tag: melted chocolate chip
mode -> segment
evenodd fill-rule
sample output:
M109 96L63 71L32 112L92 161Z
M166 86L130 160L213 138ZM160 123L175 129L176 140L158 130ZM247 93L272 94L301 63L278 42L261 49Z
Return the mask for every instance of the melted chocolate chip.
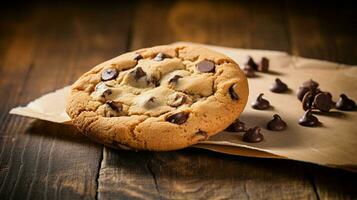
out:
M256 71L258 70L258 65L256 64L251 56L248 56L248 59L246 63L244 63L252 69Z
M158 104L157 100L156 102L156 97L151 97L146 101L145 106L146 107L151 108L157 106Z
M207 132L200 130L196 132L195 135L201 138L197 141L204 141L208 139L208 137L209 137Z
M243 136L243 141L251 143L254 143L261 142L264 138L260 131L261 131L261 128L259 127L256 127L248 129L246 133Z
M150 76L151 77L147 77L146 82L147 80L147 84L152 84L156 86L160 86L158 85L160 84L156 77Z
M101 75L101 79L104 81L106 81L114 79L118 76L118 71L114 68L108 68L104 70Z
M328 112L332 107L333 103L331 98L332 98L331 94L330 94L326 92L322 92L318 94L315 97L313 102L313 106L323 112Z
M304 114L299 120L299 124L303 126L309 126L307 127L316 126L319 124L318 118L313 115L311 109L307 110Z
M272 120L268 122L267 127L268 130L276 131L280 131L286 129L287 125L281 118L279 115L275 114L274 115Z
M105 89L102 94L101 96L105 98L106 98L112 94L112 90L108 88L109 89Z
M135 53L135 54L133 59L137 61L144 58L143 57L143 56L138 53Z
M282 93L287 91L288 89L287 85L284 83L278 78L276 78L274 84L271 86L270 91L274 92L275 93Z
M250 67L246 65L243 70L244 73L246 77L251 78L252 78L256 77L254 69L253 69Z
M304 82L302 86L305 87L313 89L313 90L318 88L319 84L315 81L314 82L311 78L310 80Z
M310 88L306 87L299 87L299 89L297 91L297 97L301 102L303 98L306 93L310 91Z
M136 80L140 79L142 77L146 76L146 74L142 69L141 67L137 67L134 71L131 72Z
M183 77L179 75L176 75L169 80L169 84L173 83L177 83L179 81L177 80Z
M269 70L269 59L265 58L267 57L262 57L259 67L259 71L264 72L268 72Z
M339 99L336 104L336 108L340 110L348 111L355 110L356 108L356 104L353 100L348 98L345 94L341 94Z
M122 111L123 107L122 103L113 101L107 101L106 104L113 110L118 112Z
M314 94L310 91L306 93L303 98L302 103L302 108L305 110L311 109L313 105L314 98Z
M197 68L199 71L204 73L213 72L215 71L215 64L213 62L206 60L204 60L202 61L197 64Z
M246 130L245 123L242 122L237 119L237 120L234 121L231 125L226 128L226 131L233 132L245 132Z
M174 114L167 117L166 120L167 121L171 123L174 123L179 125L185 123L187 120L189 116L189 114L184 112L180 112L175 114Z
M232 84L234 85L230 86L229 91L230 95L233 100L239 100L240 97L239 96L236 92L238 85L236 84Z
M259 110L265 110L269 108L270 106L270 105L269 101L265 99L261 96L263 96L263 93L260 93L257 98L256 101L255 100L252 104L252 108Z
M172 101L167 104L173 107L177 107L180 106L186 102L187 101L187 97L184 95L176 94L176 95L173 101Z
M163 53L159 53L155 56L154 60L156 61L160 61L165 60L163 59L170 57Z

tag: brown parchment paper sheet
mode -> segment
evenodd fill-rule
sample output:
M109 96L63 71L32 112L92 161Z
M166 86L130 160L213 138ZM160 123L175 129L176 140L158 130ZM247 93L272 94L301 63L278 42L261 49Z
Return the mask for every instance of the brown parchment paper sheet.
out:
M260 50L239 49L205 45L230 57L242 66L248 54L258 61L264 56L270 59L270 73L259 73L257 78L248 79L249 83L250 94L248 103L240 118L249 127L260 126L265 138L263 142L254 144L246 143L241 140L243 134L237 133L222 132L199 144L194 147L207 149L224 153L245 156L268 158L281 158L309 162L328 166L346 168L355 170L357 166L357 111L343 112L334 109L328 113L315 113L322 123L321 127L301 127L297 122L303 113L300 102L296 98L295 92L302 83L311 78L320 83L320 88L324 91L329 91L333 96L333 100L337 101L340 93L345 93L353 99L357 100L357 66L351 66L330 62L291 56L284 52ZM13 108L9 113L60 123L70 123L70 119L65 112L65 102L70 90L68 86L43 96L22 107ZM279 132L270 131L265 128L266 124L276 112L287 122L288 126L286 130ZM264 93L264 97L270 101L273 107L269 110L263 111L252 110L250 104L260 92ZM269 87L277 76L291 88L290 93L276 94L269 91Z

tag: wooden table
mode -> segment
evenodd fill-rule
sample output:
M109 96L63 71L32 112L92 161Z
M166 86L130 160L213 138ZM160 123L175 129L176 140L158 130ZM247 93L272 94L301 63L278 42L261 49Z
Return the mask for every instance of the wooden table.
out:
M268 1L253 2L249 1L214 1L210 2L194 1L141 1L133 3L118 1L105 4L77 3L2 5L0 26L0 199L268 199L357 199L357 175L346 171L327 168L305 163L283 160L248 158L228 155L190 148L169 152L135 152L112 150L87 140L71 127L22 117L9 115L8 112L13 106L22 105L41 95L72 83L82 74L97 64L126 51L143 47L180 41L190 41L234 47L279 50L302 56L328 60L357 65L357 32L356 7L336 3L322 6L317 3L306 5L298 2Z

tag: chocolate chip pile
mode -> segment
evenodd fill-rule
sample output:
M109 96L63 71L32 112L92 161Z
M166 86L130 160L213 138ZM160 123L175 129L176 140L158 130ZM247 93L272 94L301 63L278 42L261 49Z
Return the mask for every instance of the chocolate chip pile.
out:
M319 126L321 123L316 116L312 115L314 111L327 112L334 108L344 111L351 111L357 109L356 103L345 94L341 94L337 102L333 102L331 93L320 90L319 85L320 84L311 79L304 82L298 89L296 93L298 100L301 101L303 111L305 111L302 117L298 120L298 124L302 126L309 127ZM246 128L245 123L237 119L225 130L231 132L244 132L242 140L245 142L254 143L260 142L264 140L264 138L261 132L261 128L257 126L252 128ZM255 71L265 72L269 72L269 60L263 56L259 64L255 63L252 57L249 56L243 71L248 78L256 77ZM274 114L273 119L266 123L266 127L268 130L275 131L281 131L286 129L287 125L278 114ZM251 104L251 107L256 110L268 110L271 106L269 101L263 97L264 93L260 93ZM270 86L270 91L274 93L286 93L289 89L286 83L285 83L277 77L274 83Z
M247 61L244 65L244 66L243 70L247 78L252 78L256 77L255 71L257 71L265 73L269 71L269 59L265 58L267 57L262 57L260 63L257 64L250 55L247 57Z

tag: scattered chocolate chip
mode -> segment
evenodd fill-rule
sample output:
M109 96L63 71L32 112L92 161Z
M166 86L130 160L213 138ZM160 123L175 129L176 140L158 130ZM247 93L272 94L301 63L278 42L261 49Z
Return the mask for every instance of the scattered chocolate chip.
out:
M142 55L138 54L140 53L135 53L134 58L133 59L137 61L141 59L143 59Z
M122 103L113 101L107 101L106 104L113 110L118 112L122 111L123 107Z
M296 95L297 93L297 97L301 102L303 98L306 93L310 91L311 90L307 87L299 87L299 90L298 88Z
M287 126L287 125L281 118L278 114L274 114L272 120L268 122L267 127L268 130L276 131L280 131L285 129Z
M304 82L302 86L305 87L310 88L314 90L318 88L319 84L315 81L314 82L311 78L310 80Z
M270 106L270 105L269 101L265 99L261 96L263 96L263 93L260 93L257 98L256 101L255 100L252 104L252 108L259 110L264 110L269 108Z
M261 142L264 138L260 131L261 131L261 128L259 127L256 127L248 129L246 133L243 136L243 141L251 143L254 143Z
M313 115L311 109L310 109L308 110L307 110L304 114L299 120L299 124L303 126L317 126L319 123L318 118Z
M243 71L246 77L251 78L257 77L256 76L254 71L255 70L250 67L246 65L243 69Z
M118 71L114 68L108 68L104 70L101 75L101 79L104 81L106 81L114 79L118 76Z
M310 91L308 92L304 95L304 96L302 100L302 108L305 110L311 109L313 105L314 98L314 94Z
M282 93L287 91L288 89L287 85L284 83L278 78L276 78L274 84L271 86L270 91L277 93Z
M140 79L141 77L146 76L146 74L142 69L141 67L137 67L136 69L131 72L136 80Z
M269 70L269 59L265 58L267 57L262 57L259 67L259 71L264 72L268 72Z
M242 122L237 119L237 120L234 121L231 125L226 128L226 131L233 132L245 132L246 130L245 123Z
M353 100L348 98L345 94L341 94L339 99L336 104L336 108L340 110L348 111L355 110L356 108L356 104Z
M163 59L170 57L163 53L159 53L155 56L154 60L156 61L160 61L165 60Z
M187 120L189 116L189 114L184 112L180 112L175 114L174 114L167 117L166 120L167 121L171 123L180 124L178 125L185 123Z
M154 107L158 105L158 102L156 101L156 97L151 97L145 102L144 106L150 108Z
M251 68L252 69L256 71L258 70L258 65L256 64L251 56L248 56L247 62L245 64Z
M179 75L176 75L169 80L169 84L173 83L177 83L179 81L177 80L183 77Z
M238 85L236 84L232 84L234 85L230 86L229 91L230 95L233 100L239 100L240 97L239 96L236 92Z
M330 94L326 92L322 92L318 94L317 94L314 99L313 103L313 107L318 109L323 112L328 112L332 107L333 103L331 98L332 98L331 94Z
M201 72L205 73L210 72L214 72L215 70L215 64L213 62L206 60L204 60L200 62L197 65L197 69Z

